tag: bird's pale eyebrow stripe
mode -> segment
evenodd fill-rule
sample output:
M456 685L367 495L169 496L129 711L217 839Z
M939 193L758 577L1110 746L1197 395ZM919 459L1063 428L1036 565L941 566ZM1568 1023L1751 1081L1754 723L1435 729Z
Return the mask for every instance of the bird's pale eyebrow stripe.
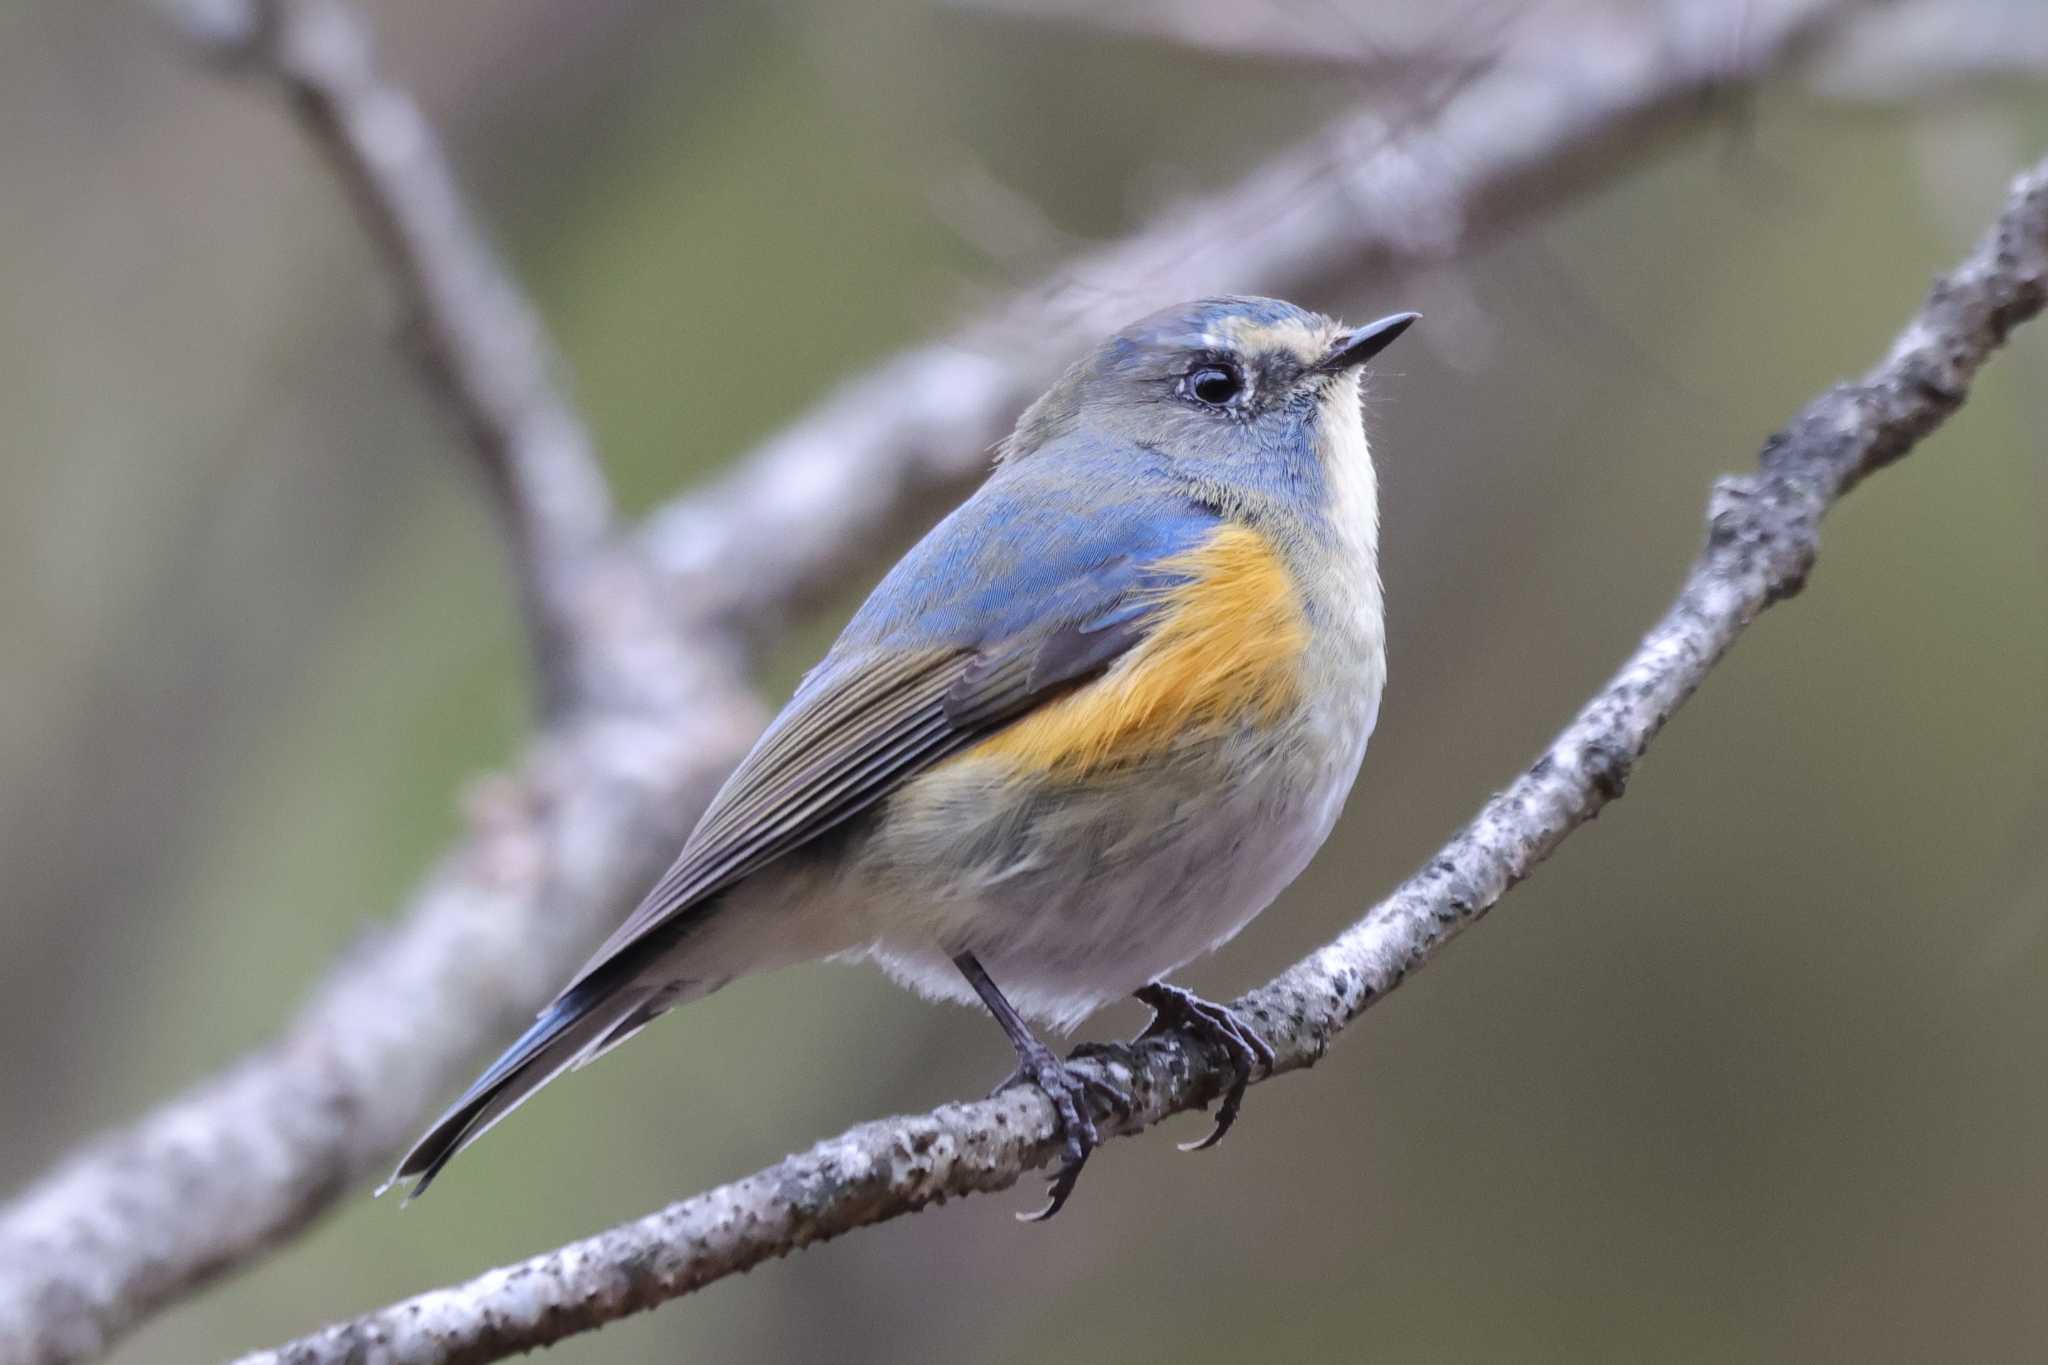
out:
M1240 317L1224 319L1218 329L1240 353L1249 356L1282 352L1292 354L1304 367L1322 359L1327 349L1327 341L1321 332L1293 319L1266 322Z
M1083 772L1161 753L1185 736L1256 715L1273 721L1299 701L1301 661L1308 644L1308 622L1292 575L1269 540L1249 527L1231 525L1199 545L1156 566L1179 580L1157 590L1158 616L1148 638L1100 679L1038 709L952 760L996 759L1025 770Z

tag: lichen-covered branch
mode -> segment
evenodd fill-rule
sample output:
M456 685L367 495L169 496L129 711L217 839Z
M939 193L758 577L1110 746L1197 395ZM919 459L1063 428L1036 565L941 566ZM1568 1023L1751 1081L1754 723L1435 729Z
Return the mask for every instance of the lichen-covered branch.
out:
M1336 940L1238 1002L1276 1049L1275 1074L1314 1065L1343 1028L1485 912L1623 788L1635 762L1758 613L1800 590L1817 553L1821 516L1858 481L1900 457L1960 406L1980 365L2048 301L2048 161L2018 180L1999 222L1955 272L1939 280L1882 362L1861 379L1827 391L1764 445L1757 473L1722 479L1712 493L1706 545L1663 620L1536 761L1497 796L1422 869ZM545 1255L407 1301L243 1361L243 1365L331 1365L373 1359L388 1365L448 1365L499 1360L650 1307L795 1249L959 1195L1002 1189L1057 1155L1052 1107L1036 1090L1015 1089L990 1100L867 1124L739 1181ZM1106 1049L1097 1064L1136 1100L1130 1115L1103 1115L1104 1131L1127 1135L1216 1097L1231 1074L1227 1057L1178 1033L1137 1046Z

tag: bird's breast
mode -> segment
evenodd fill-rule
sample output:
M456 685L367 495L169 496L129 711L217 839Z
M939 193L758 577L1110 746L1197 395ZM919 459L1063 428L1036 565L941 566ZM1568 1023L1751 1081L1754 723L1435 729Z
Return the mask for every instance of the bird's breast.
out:
M1271 541L1255 528L1232 525L1158 566L1175 581L1156 591L1156 616L1146 639L1101 677L1040 708L962 754L958 761L997 760L1024 772L1069 776L1136 763L1175 752L1209 736L1286 723L1301 710L1308 680L1304 667L1314 642L1299 582Z

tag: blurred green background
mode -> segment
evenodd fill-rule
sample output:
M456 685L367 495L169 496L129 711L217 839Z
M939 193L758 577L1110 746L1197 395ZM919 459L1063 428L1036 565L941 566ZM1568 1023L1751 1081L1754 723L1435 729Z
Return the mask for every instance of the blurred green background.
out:
M2035 1358L2048 1324L2048 492L2048 348L2026 333L1947 428L1837 513L1809 591L1761 623L1673 725L1619 804L1306 1075L1255 1091L1231 1142L1181 1158L1162 1134L1105 1149L1069 1212L1043 1230L1011 1224L1030 1193L962 1203L858 1235L555 1350L560 1361L1623 1360ZM164 1099L269 1035L333 954L390 911L455 826L463 784L515 753L527 714L520 646L489 520L445 425L388 339L394 306L341 197L267 91L200 72L141 8L14 0L0 7L0 632L0 1185L20 1185L80 1137ZM466 180L554 326L624 502L637 511L714 471L861 363L946 327L978 298L1030 280L1070 244L1123 231L1357 99L1360 80L921 5L388 0L371 6L390 63L447 133ZM1820 387L1873 361L1926 285L1988 221L2011 171L2048 150L2048 92L2010 80L1897 103L1825 101L1789 83L1709 111L1707 131L1428 282L1359 281L1308 304L1361 317L1412 305L1438 319L1378 372L1374 412L1384 485L1393 678L1367 769L1332 846L1282 904L1187 982L1229 996L1328 938L1423 858L1541 744L1655 618L1699 544L1705 489ZM531 1105L410 1211L352 1196L302 1240L149 1326L115 1356L132 1364L218 1358L544 1248L749 1170L857 1120L981 1091L1009 1065L995 1028L828 965L737 985ZM778 694L835 625L824 619L777 654ZM993 181L1031 210L994 227L969 209ZM1131 1006L1097 1017L1091 1035L1134 1029Z

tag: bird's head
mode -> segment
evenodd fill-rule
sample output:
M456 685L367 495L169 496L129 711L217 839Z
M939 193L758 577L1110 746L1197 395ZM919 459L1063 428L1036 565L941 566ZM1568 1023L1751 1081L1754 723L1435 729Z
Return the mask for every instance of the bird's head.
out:
M1401 312L1356 329L1281 300L1230 295L1167 308L1117 332L1077 363L1026 412L1003 449L1004 458L1017 459L1067 434L1141 447L1204 483L1263 484L1296 480L1334 452L1356 448L1357 442L1327 439L1346 424L1355 432L1361 420L1357 377L1361 368L1409 327L1419 315Z

